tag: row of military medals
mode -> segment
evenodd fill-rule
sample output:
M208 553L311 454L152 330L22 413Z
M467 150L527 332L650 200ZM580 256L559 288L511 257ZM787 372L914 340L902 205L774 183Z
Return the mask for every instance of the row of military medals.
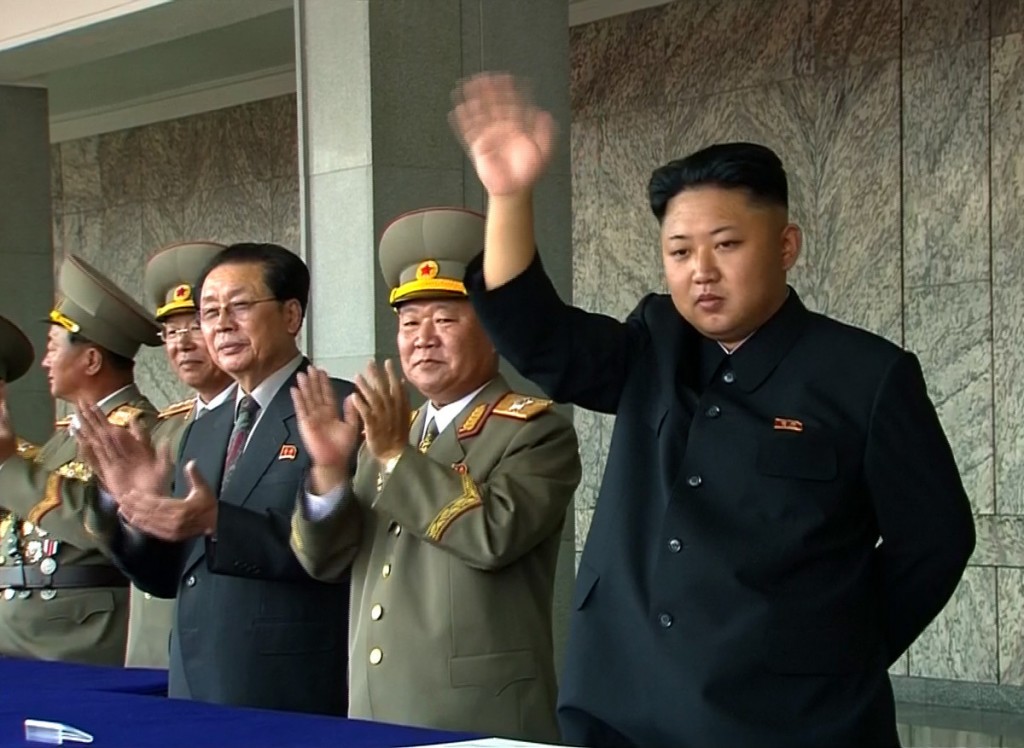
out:
M48 576L53 575L58 567L56 556L60 547L60 541L48 537L48 532L28 521L19 520L15 515L9 515L2 524L12 523L3 534L7 548L7 561L14 566L28 565L32 566L37 564L41 573ZM3 599L9 601L15 598L24 599L31 597L33 590L6 588L3 592ZM42 600L53 600L56 596L56 589L45 588L38 591Z

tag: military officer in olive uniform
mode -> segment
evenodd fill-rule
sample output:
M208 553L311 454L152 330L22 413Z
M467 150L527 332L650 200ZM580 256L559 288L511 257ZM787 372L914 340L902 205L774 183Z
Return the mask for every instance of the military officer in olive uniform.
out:
M292 546L304 567L317 578L333 581L351 567L350 717L555 742L559 737L554 713L556 686L552 638L552 598L561 527L581 475L576 434L570 422L550 408L551 402L514 393L498 372L498 357L469 304L461 281L467 262L483 247L484 217L460 208L435 208L402 215L383 233L379 257L399 322L398 345L404 374L428 402L411 416L402 385L388 363L386 376L372 364L347 404L345 423L340 422L325 374L312 370L294 392L300 428L313 462L308 493L293 517ZM351 481L347 462L360 436L356 410L367 434Z
M85 531L81 516L83 506L95 496L97 481L80 457L72 432L76 427L76 416L58 421L55 433L36 454L19 454L14 430L5 408L0 410L0 504L12 514L4 526L3 563L0 567L0 655L118 665L123 663L127 631L128 581L99 551L93 538ZM133 359L141 344L158 345L158 327L144 309L101 273L73 254L64 261L58 278L62 298L48 316L51 326L43 367L47 368L52 396L72 403L95 402L111 423L124 427L137 417L147 429L155 421L156 411L133 382Z
M224 245L208 242L187 242L170 245L158 251L147 264L144 280L146 299L153 307L169 362L179 380L195 391L194 397L171 405L160 412L158 422L150 434L157 449L167 449L172 459L176 458L183 433L192 421L226 401L233 392L233 379L215 364L203 339L197 315L195 282L208 262L224 249ZM132 586L127 649L125 664L131 667L168 668L169 640L175 600L157 598Z

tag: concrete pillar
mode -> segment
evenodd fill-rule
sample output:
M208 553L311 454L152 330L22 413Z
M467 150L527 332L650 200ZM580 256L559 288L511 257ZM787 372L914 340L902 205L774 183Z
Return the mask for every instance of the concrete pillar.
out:
M47 90L41 88L0 86L0 185L0 313L21 327L31 339L36 351L36 361L28 374L9 387L9 404L14 425L19 435L36 443L42 443L52 433L54 412L45 372L38 366L45 352L48 326L42 323L52 306L54 290L54 266L52 236L50 157Z

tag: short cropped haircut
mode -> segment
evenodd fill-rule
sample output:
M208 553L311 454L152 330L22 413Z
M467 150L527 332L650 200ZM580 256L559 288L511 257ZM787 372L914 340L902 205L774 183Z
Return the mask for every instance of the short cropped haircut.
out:
M761 144L734 142L713 145L659 167L652 174L649 184L649 196L651 209L659 223L663 220L668 202L678 194L688 189L703 187L743 190L754 200L766 204L788 208L788 181L782 162L775 152Z

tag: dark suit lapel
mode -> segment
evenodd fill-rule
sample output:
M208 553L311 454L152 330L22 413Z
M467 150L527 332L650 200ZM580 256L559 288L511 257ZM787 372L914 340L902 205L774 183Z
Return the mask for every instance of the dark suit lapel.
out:
M230 433L233 426L235 399L231 398L220 406L188 424L183 435L175 473L174 494L179 497L187 496L190 486L184 468L188 461L195 460L199 472L216 493L220 481ZM200 537L189 541L191 546L187 554L188 558L184 568L185 573L201 558L205 550L205 538Z
M278 459L282 444L291 443L300 446L295 440L289 441L290 435L294 430L288 423L296 418L290 392L295 383L295 373L280 388L258 422L220 499L239 506L244 505L260 479L273 462ZM305 359L295 372L304 371L309 364Z
M184 496L188 491L188 481L184 474L185 463L194 459L201 474L215 490L220 482L228 442L233 424L234 408L233 398L212 411L205 413L202 418L189 422L183 435L176 473L179 477L175 487L175 495Z

